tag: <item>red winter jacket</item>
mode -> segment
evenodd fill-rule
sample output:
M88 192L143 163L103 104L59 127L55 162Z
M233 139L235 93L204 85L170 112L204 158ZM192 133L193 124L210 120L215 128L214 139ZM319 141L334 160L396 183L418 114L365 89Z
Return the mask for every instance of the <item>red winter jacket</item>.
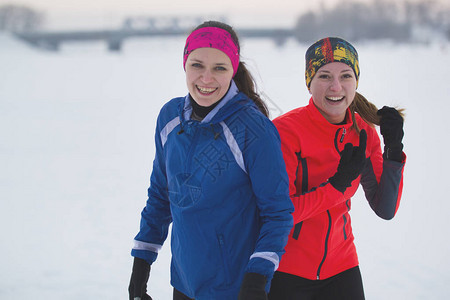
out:
M358 265L357 257L349 212L351 207L351 198L361 183L369 203L376 214L385 219L393 218L398 208L403 184L403 168L406 157L403 153L403 162L383 160L379 137L376 130L363 121L360 116L356 115L357 124L367 132L366 165L362 173L343 194L328 183L328 178L335 174L343 148L346 143L359 144L359 135L351 128L352 122L348 112L344 125L335 125L328 122L315 107L311 98L309 105L295 109L277 118L273 121L281 136L283 154L289 178L290 193L295 209L293 216L295 225L291 231L285 253L281 260L278 271L288 273L312 280L325 279Z

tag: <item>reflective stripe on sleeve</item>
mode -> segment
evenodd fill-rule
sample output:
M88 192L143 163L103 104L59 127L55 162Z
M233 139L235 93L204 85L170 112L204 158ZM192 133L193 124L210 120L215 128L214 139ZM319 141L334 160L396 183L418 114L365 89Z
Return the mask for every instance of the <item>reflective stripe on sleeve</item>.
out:
M134 240L133 250L142 250L151 251L157 253L161 249L162 245L150 243L142 242L143 241Z
M168 136L171 132L180 122L180 121L179 117L176 117L166 124L162 130L161 130L160 134L162 146L163 148L165 144Z
M277 270L279 265L279 256L274 252L255 252L250 256L250 260L254 258L260 258L265 259L273 263L275 267L274 270Z

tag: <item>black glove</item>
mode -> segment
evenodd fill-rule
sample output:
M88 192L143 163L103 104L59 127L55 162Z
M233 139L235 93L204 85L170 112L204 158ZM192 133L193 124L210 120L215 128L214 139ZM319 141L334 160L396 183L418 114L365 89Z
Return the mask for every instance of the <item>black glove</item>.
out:
M359 146L354 146L350 143L347 143L344 148L340 155L341 155L337 171L329 180L330 183L334 188L343 193L345 192L346 188L350 187L353 180L354 180L359 176L363 169L365 165L366 160L365 153L366 148L367 134L363 128L360 133L359 142Z
M143 259L135 257L134 260L133 266L130 283L128 288L129 294L129 300L135 300L135 298L139 298L139 300L152 300L152 298L146 293L147 289L147 282L149 278L149 275L151 267L148 262Z
M399 112L395 108L384 106L382 109L378 110L377 115L380 116L380 131L383 137L384 143L384 152L383 157L386 159L402 162L402 153L403 147L402 140L404 135L403 128L403 119Z
M266 293L265 288L267 281L266 277L264 275L257 273L245 273L244 278L242 282L238 298L238 300L267 300L268 298Z

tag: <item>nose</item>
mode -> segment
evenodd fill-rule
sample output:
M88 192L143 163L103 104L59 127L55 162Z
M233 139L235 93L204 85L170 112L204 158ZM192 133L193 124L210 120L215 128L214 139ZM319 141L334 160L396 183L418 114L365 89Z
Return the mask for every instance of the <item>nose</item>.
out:
M213 76L211 71L206 69L202 74L202 78L201 76L203 82L205 83L209 83L213 81Z
M332 82L331 83L330 89L333 91L340 91L342 88L342 86L339 80L339 78L333 78Z

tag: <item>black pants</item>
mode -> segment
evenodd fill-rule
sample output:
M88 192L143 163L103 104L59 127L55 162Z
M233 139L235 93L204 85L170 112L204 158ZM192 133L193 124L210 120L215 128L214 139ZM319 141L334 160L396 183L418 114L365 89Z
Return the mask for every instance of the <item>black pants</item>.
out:
M188 297L176 289L174 287L173 294L173 300L195 300L193 299Z
M358 266L323 280L310 280L287 273L275 272L271 285L271 289L268 296L269 300L365 300L361 275L361 274Z

